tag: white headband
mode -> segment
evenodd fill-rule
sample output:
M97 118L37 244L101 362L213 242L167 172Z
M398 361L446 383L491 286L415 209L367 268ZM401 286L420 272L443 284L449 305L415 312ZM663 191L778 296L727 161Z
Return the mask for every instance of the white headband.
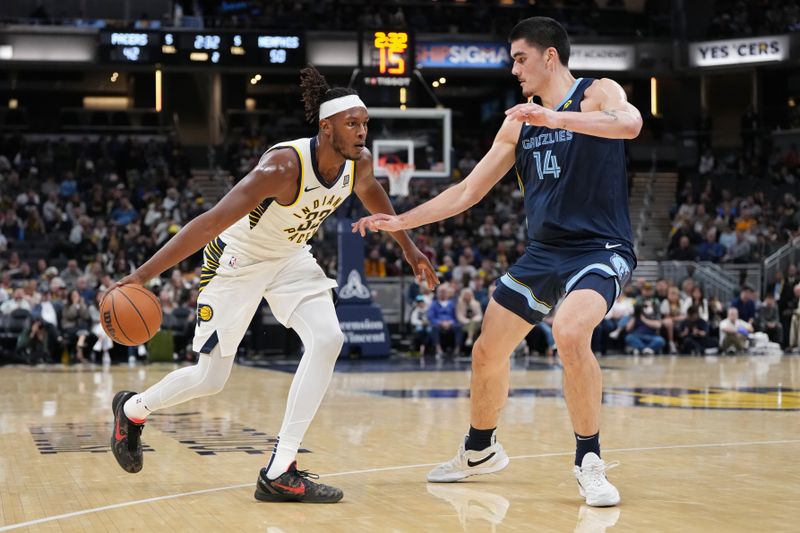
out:
M319 116L320 119L324 119L342 111L355 107L362 107L366 110L366 106L358 95L348 95L330 100L322 103L320 107Z

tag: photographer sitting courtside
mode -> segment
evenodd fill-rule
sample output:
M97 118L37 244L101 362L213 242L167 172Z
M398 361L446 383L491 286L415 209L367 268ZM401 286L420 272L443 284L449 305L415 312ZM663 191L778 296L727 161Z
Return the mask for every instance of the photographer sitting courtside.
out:
M720 349L721 353L733 353L746 351L748 346L748 337L753 331L753 327L747 322L739 318L737 307L730 307L728 310L727 318L721 321L719 326L720 336Z

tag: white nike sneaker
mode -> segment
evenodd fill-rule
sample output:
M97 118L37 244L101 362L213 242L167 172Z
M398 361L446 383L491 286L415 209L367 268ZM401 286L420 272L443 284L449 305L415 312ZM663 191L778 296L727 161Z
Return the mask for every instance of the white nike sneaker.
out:
M606 478L605 471L618 466L619 462L606 463L594 453L590 452L586 454L582 460L581 467L573 466L573 472L578 482L580 495L585 498L587 505L594 507L604 507L617 505L620 501L619 491Z
M509 459L501 444L496 442L496 436L492 435L492 445L479 451L465 449L466 438L461 444L457 455L450 461L439 465L427 474L427 481L432 482L454 482L474 475L495 473L505 468L509 464Z

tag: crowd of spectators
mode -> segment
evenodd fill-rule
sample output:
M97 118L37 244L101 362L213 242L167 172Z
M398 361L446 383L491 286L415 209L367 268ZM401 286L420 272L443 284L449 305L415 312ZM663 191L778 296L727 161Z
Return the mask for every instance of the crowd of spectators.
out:
M791 144L787 149L774 149L764 173L752 168L744 155L716 160L710 148L702 154L696 179L687 179L678 192L678 198L672 213L674 220L665 257L675 260L743 263L760 262L788 242L800 235L800 207L796 193L800 177L800 155L795 144Z
M800 3L796 0L727 0L715 2L715 14L707 30L708 36L712 38L739 37L745 35L772 35L800 31Z
M209 207L193 183L180 144L171 139L145 140L108 138L34 141L9 136L0 140L0 330L7 334L9 325L27 313L26 326L5 340L23 359L55 361L66 356L76 361L99 356L110 347L99 326L98 301L115 280L131 272L189 220ZM407 295L409 324L420 352L467 354L479 334L482 318L498 277L525 252L526 234L522 196L515 178L509 174L472 210L412 232L420 250L437 266L442 284L434 294L413 282ZM632 352L698 352L713 348L743 348L737 332L728 330L726 318L739 330L763 331L787 350L797 347L798 328L792 326L797 307L795 267L773 280L780 289L761 300L748 288L734 303L706 299L691 278L675 287L660 279L655 285L642 280L625 290L595 334L593 345L597 353L627 349ZM698 196L689 180L682 191L683 202L676 208L675 250L693 249L685 258L707 257L713 261L740 261L763 257L798 232L797 199L788 193L778 205L768 201L762 191L735 196L725 189L717 191L710 179ZM184 357L194 318L200 262L199 254L180 265L153 288L162 301L166 326L178 339L176 351ZM397 245L384 233L370 233L367 238L366 272L370 276L387 277L410 272ZM336 234L329 221L314 240L313 252L329 276L337 276ZM396 210L405 212L451 184L446 180L413 180L407 196L394 198ZM548 317L530 336L527 349L552 354L556 349ZM457 151L454 178L468 174L477 163L471 154L481 152L477 142ZM241 176L261 152L253 143L244 142L231 153ZM357 201L341 210L354 218L366 213ZM700 233L714 236L706 246L696 241ZM739 316L729 315L729 303Z
M419 32L489 34L504 35L521 19L534 15L552 16L560 20L572 35L637 35L666 36L669 31L669 7L652 1L646 6L628 5L620 0L610 0L600 3L593 0L573 0L569 1L541 0L533 4L527 0L482 0L425 2L416 0L375 1L359 0L341 0L325 2L306 0L247 0L236 2L226 2L218 0L178 0L171 3L172 10L161 13L139 13L137 18L128 22L129 26L139 29L167 27L246 28L274 28L308 30L397 29L411 28ZM120 20L96 20L87 10L71 11L66 7L58 12L50 13L40 4L29 13L25 22L38 24L89 25L96 26L125 24ZM120 18L127 15L121 10L115 14ZM114 13L105 9L104 15Z
M705 296L703 289L692 277L684 278L678 286L662 278L654 282L641 278L625 288L593 335L591 348L599 357L610 353L649 354L689 354L746 353L749 348L771 341L787 352L800 353L800 277L797 266L791 265L785 273L778 271L762 300L752 287L744 286L736 297L729 302ZM446 351L458 355L467 351L475 340L483 314L496 284L497 272L487 271L481 266L471 278L468 273L461 278L446 276L434 295L424 286L413 284L408 298L413 302L409 321L414 337L414 348L423 353L434 348L438 357ZM556 309L529 334L520 351L551 356L558 349L552 334L552 318ZM763 334L763 342L758 341L758 334Z
M737 296L727 303L714 297L706 298L702 287L691 277L684 278L679 286L662 279L652 282L640 279L625 289L593 336L592 345L595 353L604 354L610 349L621 349L634 354L682 353L686 354L741 353L764 343L757 341L759 333L763 334L762 340L775 343L788 352L800 352L800 276L796 265L790 265L786 272L778 271L763 298L752 287L743 286Z
M33 140L15 136L0 139L0 326L5 350L26 361L83 360L102 355L112 347L99 328L98 301L119 277L129 274L188 221L206 208L204 199L191 182L188 162L179 143L172 139L95 138ZM154 285L166 309L171 305L188 309L194 315L199 259L186 261L163 286ZM190 325L193 319L184 313L176 313ZM170 327L171 313L165 313L165 327Z

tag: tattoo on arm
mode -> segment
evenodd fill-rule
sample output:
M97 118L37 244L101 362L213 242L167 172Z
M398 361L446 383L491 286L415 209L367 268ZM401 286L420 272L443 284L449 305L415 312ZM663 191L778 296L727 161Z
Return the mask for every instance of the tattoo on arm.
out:
M617 116L615 111L613 110L602 110L602 113L606 114L608 116L612 117L614 121L617 121L618 120L618 116Z

